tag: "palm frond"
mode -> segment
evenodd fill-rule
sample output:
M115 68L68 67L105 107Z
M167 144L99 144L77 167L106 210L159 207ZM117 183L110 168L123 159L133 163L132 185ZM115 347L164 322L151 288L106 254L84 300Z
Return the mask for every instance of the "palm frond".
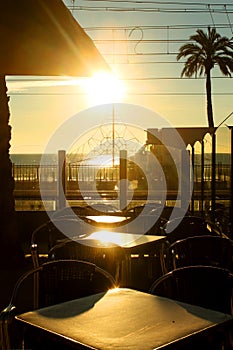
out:
M233 41L224 36L223 37L218 33L217 33L215 28L208 27L207 33L200 29L197 29L196 33L189 38L189 42L181 46L177 55L177 61L184 57L186 59L181 73L181 77L185 76L188 77L206 74L206 79L207 105L208 124L212 127L214 124L211 97L211 70L217 65L223 75L230 76L233 71Z

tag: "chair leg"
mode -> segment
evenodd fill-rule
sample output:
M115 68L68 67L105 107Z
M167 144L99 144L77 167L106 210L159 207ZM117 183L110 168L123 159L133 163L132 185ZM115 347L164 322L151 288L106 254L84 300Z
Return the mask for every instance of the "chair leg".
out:
M1 321L0 336L1 346L1 350L10 350L11 348L10 343L10 339L8 329L8 322L7 322L3 320Z
M37 309L38 308L39 300L39 273L35 273L33 277L34 281L33 284L34 282L34 288L33 286L34 290L33 301L33 305L34 309Z
M38 249L37 244L33 244L31 247L31 255L33 263L34 268L40 267L39 266L39 262Z
M224 343L223 348L223 350L233 350L233 332L232 330L228 330L228 331L225 335Z

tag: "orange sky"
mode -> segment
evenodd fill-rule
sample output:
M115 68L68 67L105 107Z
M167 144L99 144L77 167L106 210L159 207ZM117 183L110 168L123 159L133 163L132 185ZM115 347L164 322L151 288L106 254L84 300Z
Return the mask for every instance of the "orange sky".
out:
M211 6L215 12L191 13L188 2L181 7L174 2L173 8L188 9L187 14L181 11L177 13L159 11L140 12L118 11L90 11L78 10L73 7L73 14L78 21L92 39L116 75L125 86L125 93L117 102L135 105L145 108L161 116L172 126L207 126L206 110L205 79L180 79L182 64L176 63L176 56L171 54L181 46L181 42L176 43L176 39L185 40L195 32L195 27L223 24L227 27L217 30L223 35L232 36L233 6L229 1L212 1ZM34 77L28 81L12 77L7 79L7 84L10 97L11 124L13 128L11 146L11 153L42 153L53 132L65 121L78 113L93 107L97 104L111 101L98 100L89 94L83 85L75 85L66 81L61 82L47 79L38 81ZM228 78L222 79L217 68L213 73L213 103L216 126L228 115L233 111L232 97L233 93L233 87L232 80ZM73 6L83 6L88 4L83 1L78 1L65 0L71 11ZM137 6L135 2L121 4L130 8ZM146 127L157 127L156 118L151 120L152 125ZM99 2L90 2L88 6L100 6ZM97 87L98 94L105 89L103 85ZM105 6L117 6L117 3L106 2ZM184 30L173 28L176 26L187 26ZM145 2L143 6L150 7L150 3ZM232 116L227 124L233 124ZM79 122L85 125L85 119ZM102 118L98 123L104 123ZM224 7L229 10L224 12ZM208 2L204 0L203 5ZM133 115L128 117L134 119Z

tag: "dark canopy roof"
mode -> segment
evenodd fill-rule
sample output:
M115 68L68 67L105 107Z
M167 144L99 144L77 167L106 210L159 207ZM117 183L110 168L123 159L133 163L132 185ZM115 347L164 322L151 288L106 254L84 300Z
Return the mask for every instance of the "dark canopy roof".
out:
M78 76L90 76L94 70L109 70L108 66L90 38L79 25L65 5L61 0L0 0L0 75L35 75L50 76L55 75Z
M168 146L177 146L177 142L176 131L178 132L186 146L189 145L193 146L197 141L202 141L206 134L208 133L212 134L213 130L213 128L205 127L178 127L176 128L164 128L160 129L152 128L147 130L147 144L160 144L161 142L167 145Z

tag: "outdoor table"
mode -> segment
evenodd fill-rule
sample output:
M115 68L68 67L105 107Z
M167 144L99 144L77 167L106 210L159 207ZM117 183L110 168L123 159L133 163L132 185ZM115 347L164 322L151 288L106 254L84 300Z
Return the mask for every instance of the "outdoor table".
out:
M91 221L91 225L104 229L108 229L112 231L122 231L120 232L139 234L143 232L144 233L148 232L155 224L158 221L159 217L157 214L153 215L141 215L138 217L128 213L125 215L117 213L118 214L95 215L86 215L82 217Z
M92 240L100 242L100 246L103 244L109 245L113 244L123 248L125 253L125 260L122 261L122 271L121 286L133 287L148 290L149 286L153 280L165 272L164 253L166 238L166 236L158 236L134 234L118 232L114 232L106 230L99 231L96 231L78 241L88 245L88 240ZM133 264L137 265L136 271L141 265L143 271L143 275L139 273L135 273L135 277L133 277Z
M105 293L101 293L29 312L16 316L16 323L24 328L28 334L36 334L38 340L50 339L55 344L60 344L64 348L113 350L117 349L138 350L167 349L181 349L182 345L188 345L199 339L204 339L208 336L219 334L226 335L228 331L233 325L233 317L230 315L165 298L130 289L116 288Z
M91 220L98 224L104 224L102 225L109 224L114 224L122 222L126 220L130 219L130 217L117 215L87 215L86 218Z

